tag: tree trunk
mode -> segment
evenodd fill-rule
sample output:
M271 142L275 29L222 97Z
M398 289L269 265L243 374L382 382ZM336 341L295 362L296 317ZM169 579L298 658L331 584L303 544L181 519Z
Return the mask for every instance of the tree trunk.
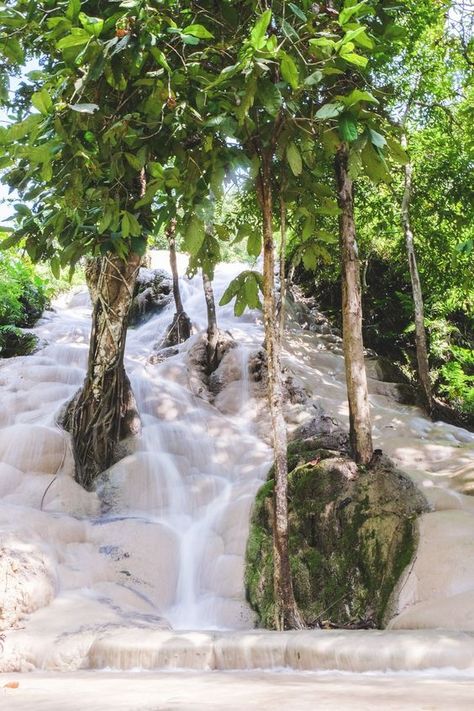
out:
M287 236L286 219L286 204L282 194L280 196L280 233L281 237L280 246L279 273L280 281L279 325L279 338L281 343L284 334L286 311L285 307L286 303L287 284L286 273L286 240Z
M350 424L350 437L353 454L357 462L368 464L372 458L373 450L370 411L368 399L367 380L364 359L364 352L362 332L362 308L360 274L353 206L353 188L348 169L349 149L345 142L340 147L336 155L335 164L339 207L341 211L339 218L340 246L341 250L342 292L343 341Z
M181 297L177 264L175 235L176 231L176 219L173 218L170 222L166 231L169 247L170 265L172 274L173 288L173 293L176 311L172 322L168 328L163 343L164 346L168 346L177 345L184 342L191 337L192 325L190 319L184 310Z
M184 311L180 293L179 280L177 264L176 247L176 241L175 237L176 229L176 219L173 218L170 222L166 231L166 235L168 239L169 248L170 264L172 274L173 286L173 292L176 310L178 315Z
M206 304L208 325L207 334L207 358L208 372L211 373L218 367L218 354L217 349L219 336L217 322L215 302L212 282L203 268L202 273L203 286Z
M418 368L418 373L423 403L429 413L432 411L433 405L432 389L429 371L429 365L426 332L424 322L424 307L422 289L417 264L413 235L410 218L410 205L412 193L412 165L409 161L405 167L405 175L404 192L401 211L402 222L405 238L407 254L410 272L414 307L416 351ZM407 146L406 134L402 138L402 145L405 150Z
M263 268L264 286L264 303L263 308L268 377L268 394L273 434L275 480L273 504L273 543L275 611L275 625L278 630L300 628L304 626L294 597L289 551L288 492L287 433L283 412L283 393L281 373L279 329L277 321L275 291L275 265L272 214L271 158L264 154L257 182L257 191L263 219L263 246L264 264Z
M113 463L118 443L127 437L140 434L141 425L130 383L124 369L124 354L129 310L132 301L135 282L141 260L138 255L132 254L124 261L114 254L109 253L103 257L92 260L87 267L86 274L93 304L92 325L87 373L83 387L67 407L63 425L72 435L76 466L76 479L85 489L92 489L96 477Z

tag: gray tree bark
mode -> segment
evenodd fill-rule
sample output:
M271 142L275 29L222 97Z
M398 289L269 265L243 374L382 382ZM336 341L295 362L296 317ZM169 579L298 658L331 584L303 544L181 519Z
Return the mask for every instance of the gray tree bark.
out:
M404 191L401 210L402 223L403 227L410 273L414 308L416 354L417 359L419 382L424 406L430 414L433 407L433 398L429 367L428 351L426 333L424 321L424 306L422 288L417 263L414 240L410 217L410 206L413 187L413 166L409 161L405 166L405 172ZM402 138L402 148L407 149L407 138L405 133Z
M208 372L212 373L218 365L218 342L219 336L214 295L212 281L203 268L202 273L203 286L206 304L208 328L207 331L207 358Z
M275 262L272 217L271 160L268 154L264 154L257 182L257 191L263 219L263 236L264 318L268 379L268 394L273 434L275 482L273 504L273 541L275 612L275 625L278 630L300 628L304 626L295 601L289 553L288 488L287 433L283 412L283 391L281 373L279 328L277 320L275 292Z
M353 187L348 168L349 150L347 143L342 143L335 157L335 169L340 212L339 219L342 283L343 342L347 389L349 405L350 438L353 455L357 462L368 464L373 456L372 432L365 365L362 331L362 307L360 269L357 246L353 204Z

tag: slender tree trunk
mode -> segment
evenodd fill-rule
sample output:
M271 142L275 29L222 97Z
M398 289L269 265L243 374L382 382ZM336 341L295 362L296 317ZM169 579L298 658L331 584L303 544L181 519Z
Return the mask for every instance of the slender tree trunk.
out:
M180 344L190 338L192 330L192 326L191 321L184 310L180 290L176 251L176 219L173 218L170 222L166 231L169 247L170 265L172 274L173 290L176 311L172 322L168 328L162 345L168 346Z
M202 275L203 286L206 304L208 328L207 331L207 356L208 372L212 373L218 365L218 355L217 350L219 334L217 322L215 302L212 281L203 268Z
M166 235L168 239L169 249L170 265L172 274L173 286L173 292L176 310L178 315L184 311L180 291L178 270L177 266L176 245L176 220L174 217L170 222L166 231Z
M257 179L257 190L263 218L264 290L264 318L268 376L268 392L273 434L275 480L273 506L273 534L274 588L276 612L276 629L299 628L304 626L295 601L289 553L288 486L287 433L283 412L283 391L281 373L279 330L277 320L275 292L275 265L272 214L271 158L264 154L259 175Z
M429 365L426 332L424 322L424 307L422 289L418 269L410 218L410 207L412 192L412 176L413 170L411 162L405 164L405 175L404 192L401 213L411 280L414 308L416 349L419 379L424 406L431 413L433 406L433 400L432 389L429 371ZM402 141L403 148L407 149L407 137L403 134Z
M353 454L357 462L368 464L372 458L373 450L370 413L364 355L362 331L362 307L360 274L353 206L353 187L348 168L349 146L345 143L340 146L336 155L335 164L339 206L341 211L339 219L342 277L343 342L350 423L350 437Z
M280 243L280 256L279 260L280 284L279 324L279 336L281 342L284 334L286 311L285 307L286 303L287 284L286 273L286 243L287 239L286 212L286 204L283 195L280 193L280 234L281 238Z
M141 425L130 383L124 369L124 354L129 310L132 301L135 282L141 260L138 255L132 254L124 261L116 255L109 253L103 257L91 260L87 268L86 275L93 303L92 326L87 374L82 388L67 408L63 424L72 435L76 466L76 479L85 489L91 489L97 476L113 463L118 443L126 437L140 433Z

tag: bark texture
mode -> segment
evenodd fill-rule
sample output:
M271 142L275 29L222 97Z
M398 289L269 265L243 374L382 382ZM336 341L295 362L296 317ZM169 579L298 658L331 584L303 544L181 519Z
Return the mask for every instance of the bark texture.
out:
M286 204L283 195L280 195L280 244L279 267L280 290L279 309L279 334L280 342L283 338L285 325L286 311L285 307L286 305L287 281L286 276L286 250L287 236L286 213Z
M418 269L410 216L410 205L412 193L412 180L413 170L412 165L409 161L405 167L404 193L402 203L401 213L411 280L414 308L416 350L419 380L424 406L430 414L433 408L433 400L432 389L429 371L429 365L426 332L424 322L424 307L421 283ZM402 147L407 149L407 140L405 134L402 139Z
M184 310L180 291L176 249L176 219L172 219L169 224L166 233L169 246L170 266L172 274L173 293L176 311L173 320L168 329L164 341L165 346L176 345L184 342L190 338L192 330L192 324L190 319Z
M140 434L141 424L132 390L123 363L129 312L136 278L140 265L140 256L132 254L125 261L110 253L103 257L91 260L85 272L93 304L92 326L87 374L82 388L68 406L65 415L63 425L72 435L76 465L76 479L85 489L92 489L97 476L112 464L118 443L125 438Z
M302 628L303 623L296 604L294 595L289 553L288 490L287 434L283 410L283 394L281 372L279 326L277 319L275 291L275 265L272 214L271 159L265 154L262 158L262 165L257 181L258 196L263 218L263 250L264 302L263 306L268 379L268 395L273 433L275 481L273 503L273 580L275 596L275 625L278 630Z
M212 374L219 364L218 353L218 344L219 336L214 295L212 281L203 268L202 273L203 286L206 304L208 325L207 334L207 358L208 372Z
M362 334L362 307L360 269L356 239L356 233L353 206L353 187L348 168L349 150L347 143L342 143L336 155L335 166L339 206L340 210L339 223L341 258L342 286L343 342L349 410L351 446L355 460L363 464L369 464L373 454L372 434Z

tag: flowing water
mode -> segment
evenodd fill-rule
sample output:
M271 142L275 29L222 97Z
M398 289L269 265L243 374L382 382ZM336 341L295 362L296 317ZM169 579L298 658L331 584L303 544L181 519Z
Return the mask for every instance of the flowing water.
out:
M255 620L245 601L243 579L245 550L251 506L271 464L268 419L258 388L249 375L249 361L263 343L262 315L253 311L236 320L230 306L218 309L219 328L230 331L239 345L227 354L218 372L222 387L211 404L193 363L192 350L200 335L180 347L179 353L160 362L149 358L173 316L172 306L128 334L126 363L142 418L143 432L138 449L110 469L107 483L96 493L85 493L72 479L72 457L68 437L55 425L59 410L83 382L90 325L90 304L84 291L63 296L34 330L46 345L33 356L1 362L0 369L0 629L6 629L0 664L1 671L161 668L226 669L292 668L299 670L337 669L356 672L453 668L474 673L474 625L474 450L474 436L463 429L427 420L417 408L394 401L394 386L377 380L374 362L368 363L375 441L419 484L434 509L419 522L420 541L417 556L402 584L391 632L310 632L278 635L251 631ZM347 407L340 339L311 331L291 323L285 345L285 364L312 401L347 425ZM200 280L182 278L183 303L198 332L205 329L205 305ZM223 265L217 272L215 286L217 299L242 265ZM308 418L308 404L287 408L291 429ZM164 266L165 255L157 253L154 266Z

